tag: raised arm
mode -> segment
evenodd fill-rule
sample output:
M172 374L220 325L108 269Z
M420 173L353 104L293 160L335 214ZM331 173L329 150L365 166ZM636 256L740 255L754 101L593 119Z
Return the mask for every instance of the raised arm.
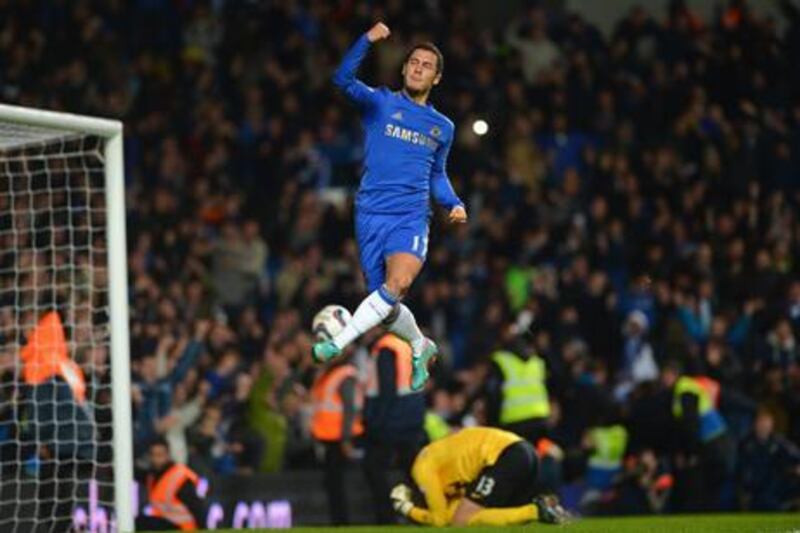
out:
M203 352L204 347L204 343L211 327L210 321L206 320L201 320L196 323L194 338L187 343L174 368L167 377L167 380L174 385L181 382Z
M453 135L451 134L447 142L440 145L436 151L431 176L431 192L436 203L449 211L449 218L451 222L465 222L467 217L464 204L455 192L447 175L446 168L446 163L453 140Z
M333 83L349 98L363 108L370 108L378 104L379 94L376 90L356 78L356 73L371 44L388 37L390 32L387 26L382 23L378 23L358 39L346 53L333 77Z

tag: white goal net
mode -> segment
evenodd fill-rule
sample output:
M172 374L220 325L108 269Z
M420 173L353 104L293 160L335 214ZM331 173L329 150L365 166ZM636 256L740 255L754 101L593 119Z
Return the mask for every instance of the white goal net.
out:
M0 532L116 531L116 522L130 530L130 500L130 430L128 384L124 219L122 195L121 128L116 122L0 106ZM116 419L118 414L127 411L128 421Z

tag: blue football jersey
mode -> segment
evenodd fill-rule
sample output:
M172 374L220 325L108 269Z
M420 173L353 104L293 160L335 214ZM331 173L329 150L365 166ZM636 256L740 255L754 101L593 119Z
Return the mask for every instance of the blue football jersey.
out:
M430 196L440 205L448 209L463 204L454 191L446 172L446 162L454 135L454 123L430 104L424 105L416 103L404 91L392 91L385 87L372 88L356 78L357 69L369 49L370 43L364 34L348 51L332 80L362 111L362 123L365 133L365 155L361 180L356 199L356 208L362 212L391 214L430 213Z

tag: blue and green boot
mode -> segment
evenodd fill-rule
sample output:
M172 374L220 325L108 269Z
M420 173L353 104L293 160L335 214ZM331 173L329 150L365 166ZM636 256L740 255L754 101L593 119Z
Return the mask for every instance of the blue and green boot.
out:
M412 360L411 390L418 391L423 388L429 377L428 365L431 361L438 353L438 347L434 342L427 338L425 338L423 346L420 353L414 353Z
M312 352L312 357L315 362L320 363L324 363L337 356L341 353L341 349L332 341L321 341L313 345Z

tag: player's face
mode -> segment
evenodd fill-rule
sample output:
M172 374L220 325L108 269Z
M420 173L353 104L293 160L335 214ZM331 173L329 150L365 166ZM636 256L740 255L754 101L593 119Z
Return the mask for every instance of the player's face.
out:
M416 93L424 93L430 91L433 86L439 83L441 77L437 70L438 57L433 52L423 49L415 49L403 67L404 86L409 92Z

